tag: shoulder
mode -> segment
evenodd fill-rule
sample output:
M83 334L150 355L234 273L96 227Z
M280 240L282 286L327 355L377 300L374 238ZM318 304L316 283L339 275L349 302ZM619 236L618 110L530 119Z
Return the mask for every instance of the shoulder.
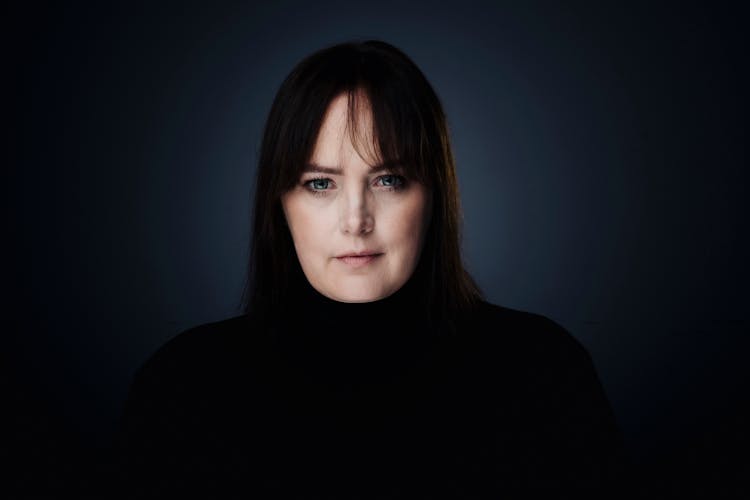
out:
M142 446L151 446L151 442L165 443L173 439L179 440L173 445L180 446L184 443L195 444L202 431L192 428L192 422L199 422L210 417L215 406L232 399L227 396L237 389L241 364L242 339L251 337L247 317L238 316L198 325L182 331L165 342L148 357L137 369L132 377L121 415L119 439Z
M577 404L600 407L606 406L605 399L593 359L583 344L559 323L541 314L484 303L476 314L477 318L481 323L474 329L476 342L473 350L475 359L489 380L506 389L521 401L538 406Z
M476 339L490 355L509 354L516 357L549 361L555 359L562 362L566 360L589 361L589 354L581 342L559 323L541 314L507 307L482 300L473 314L472 330Z
M198 369L223 363L230 356L245 346L251 335L251 324L247 315L240 315L220 320L196 325L180 332L165 342L148 357L137 370L136 376L141 378L171 373L180 374L186 368Z

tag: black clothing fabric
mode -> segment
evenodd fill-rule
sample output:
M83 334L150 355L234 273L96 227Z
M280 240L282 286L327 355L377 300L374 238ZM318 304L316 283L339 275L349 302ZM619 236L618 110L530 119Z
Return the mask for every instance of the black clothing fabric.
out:
M428 328L413 308L419 290L411 280L391 296L369 303L341 303L323 296L306 281L295 291L284 316L262 321L244 315L188 329L164 345L137 371L124 409L118 440L118 491L134 497L200 493L217 497L263 498L499 498L508 492L551 490L559 493L593 490L611 497L624 490L626 457L615 420L588 353L563 327L543 316L484 302L457 320L457 335L444 335L439 325Z

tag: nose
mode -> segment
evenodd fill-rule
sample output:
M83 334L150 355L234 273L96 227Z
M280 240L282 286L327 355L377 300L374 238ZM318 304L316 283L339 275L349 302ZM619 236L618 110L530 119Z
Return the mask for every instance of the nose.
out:
M357 192L351 191L343 196L344 200L341 215L341 229L344 234L353 235L362 235L371 232L374 226L374 220L371 203L367 194L360 191Z

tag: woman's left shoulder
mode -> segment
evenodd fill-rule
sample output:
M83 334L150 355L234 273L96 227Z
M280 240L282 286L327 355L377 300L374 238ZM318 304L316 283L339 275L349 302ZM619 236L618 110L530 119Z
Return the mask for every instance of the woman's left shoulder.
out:
M493 347L505 351L510 349L518 353L523 352L539 355L548 355L552 354L588 358L588 352L579 340L570 333L566 328L556 321L542 314L524 310L511 308L486 301L480 301L472 315L472 321L474 333L479 339Z

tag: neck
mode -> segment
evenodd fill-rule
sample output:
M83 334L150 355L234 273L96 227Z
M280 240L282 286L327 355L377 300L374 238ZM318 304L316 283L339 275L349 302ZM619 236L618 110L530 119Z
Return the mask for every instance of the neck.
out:
M334 343L341 347L356 349L358 347L376 348L390 344L417 340L428 333L426 317L420 305L425 293L413 274L406 283L389 296L369 302L343 302L332 299L317 291L309 282L300 269L293 280L282 321L286 335L303 338L316 343Z

